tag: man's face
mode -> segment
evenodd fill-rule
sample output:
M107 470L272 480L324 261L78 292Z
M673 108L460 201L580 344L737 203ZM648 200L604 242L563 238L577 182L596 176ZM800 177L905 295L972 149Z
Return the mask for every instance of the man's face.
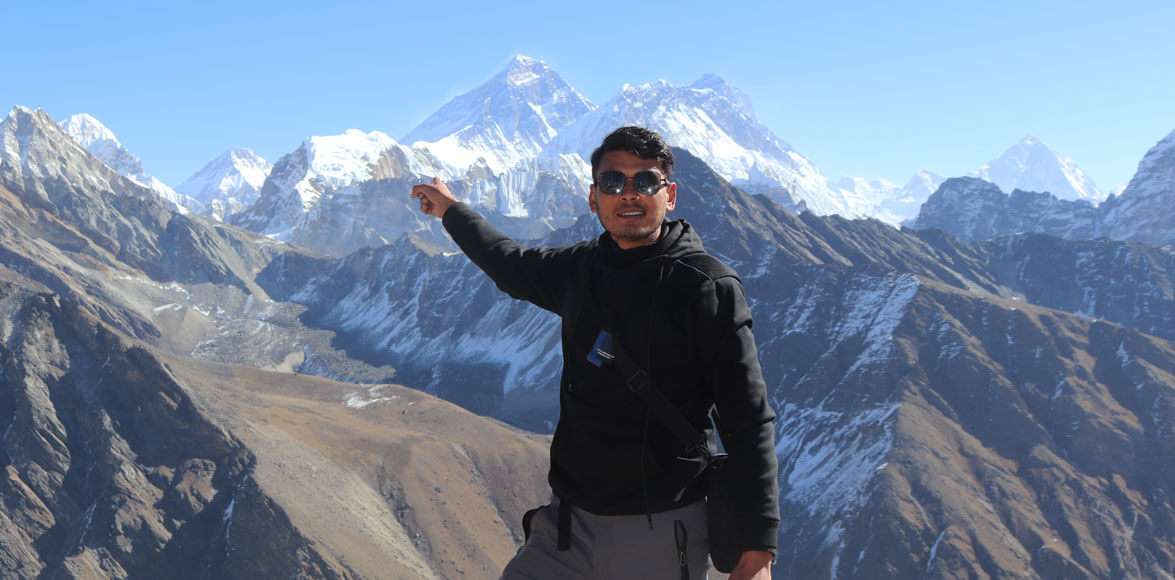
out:
M653 171L664 178L664 173L656 159L642 159L629 152L611 151L602 156L596 176L608 171L618 171L628 178L622 193L614 195L600 191L594 183L590 188L589 203L592 212L596 213L602 225L621 249L629 249L655 243L660 235L660 226L667 212L674 210L676 198L676 183L670 183L660 188L654 196L648 196L637 193L632 184L632 176L641 171Z

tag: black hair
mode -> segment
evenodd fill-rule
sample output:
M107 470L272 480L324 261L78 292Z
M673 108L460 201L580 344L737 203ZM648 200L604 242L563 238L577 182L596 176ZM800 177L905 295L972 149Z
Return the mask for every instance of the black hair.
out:
M591 155L592 176L594 181L598 170L600 162L605 153L616 151L622 151L630 153L642 159L657 159L667 179L671 179L674 162L672 151L659 134L646 128L634 126L625 126L617 129L604 138L603 142Z

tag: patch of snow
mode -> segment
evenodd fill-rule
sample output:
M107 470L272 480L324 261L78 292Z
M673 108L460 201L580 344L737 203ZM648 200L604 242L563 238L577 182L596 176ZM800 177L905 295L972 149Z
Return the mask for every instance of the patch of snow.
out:
M381 396L382 391L386 388L382 385L378 385L367 388L366 395L358 392L348 394L344 402L345 406L356 409L361 409L374 404L385 402L390 402L399 398L398 395L386 396Z
M907 308L919 289L920 283L915 275L905 275L869 280L863 278L861 283L847 294L844 303L850 305L850 311L841 318L841 322L834 331L831 342L838 345L848 339L864 335L866 346L846 374L850 374L876 363L882 362L892 353L893 335L905 314Z
M937 551L941 542L945 537L948 529L944 529L938 536L931 548L926 569L927 572L929 573L937 555Z
M776 451L782 467L782 500L804 508L808 513L830 523L842 514L851 513L864 504L866 488L879 472L878 466L884 464L893 444L893 422L900 403L890 403L850 414L817 408L802 408L786 402L778 414Z

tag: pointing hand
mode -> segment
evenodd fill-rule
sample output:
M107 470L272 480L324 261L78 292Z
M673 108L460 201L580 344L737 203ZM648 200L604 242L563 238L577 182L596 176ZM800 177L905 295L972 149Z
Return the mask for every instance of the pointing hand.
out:
M443 216L450 206L458 201L453 195L445 183L438 177L434 177L430 183L416 185L412 187L410 195L415 198L420 200L420 208L422 212L439 218Z

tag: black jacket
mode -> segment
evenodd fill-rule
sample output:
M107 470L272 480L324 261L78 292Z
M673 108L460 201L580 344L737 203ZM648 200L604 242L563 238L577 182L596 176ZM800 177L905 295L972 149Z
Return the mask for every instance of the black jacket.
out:
M551 447L550 486L559 497L592 513L610 515L653 513L674 508L705 497L704 481L695 480L676 503L675 498L696 465L675 459L683 454L683 444L649 412L641 398L622 385L619 375L586 362L588 353L601 329L608 329L651 375L654 383L698 429L710 429L709 411L716 406L723 444L730 457L726 465L739 498L738 513L745 524L744 549L776 549L779 520L777 466L774 450L774 414L767 400L743 288L734 274L714 276L681 260L685 256L704 252L700 238L684 220L663 223L660 241L650 246L621 251L608 234L564 249L525 249L495 229L466 205L458 203L445 212L443 225L468 257L508 294L562 316L563 375L561 380L560 417Z

